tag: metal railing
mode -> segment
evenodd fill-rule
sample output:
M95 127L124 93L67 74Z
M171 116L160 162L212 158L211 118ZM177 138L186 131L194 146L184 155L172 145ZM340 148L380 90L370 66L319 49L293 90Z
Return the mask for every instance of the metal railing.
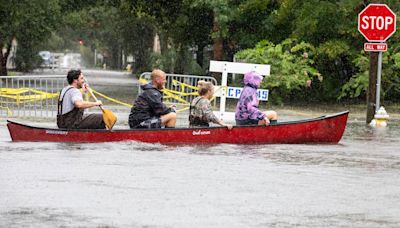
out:
M55 117L57 113L57 102L58 94L63 87L67 85L66 76L64 75L47 75L43 76L33 75L28 75L26 76L4 76L0 77L0 117Z
M6 76L0 77L0 117L3 118L9 117L13 118L17 117L36 118L55 118L57 114L57 104L58 94L67 84L66 75L28 75L26 76ZM216 85L217 81L212 77L206 76L167 74L167 80L166 87L173 96L166 96L165 103L183 105L187 106L189 102L197 96L197 91L192 87L196 87L199 80L209 81ZM150 81L151 73L146 72L139 77Z
M197 86L198 81L202 80L211 82L213 85L217 85L217 81L214 77L206 76L189 75L175 74L166 74L166 78L167 82L166 83L165 88L171 91L177 91L173 93L181 99L189 103L193 99L199 95L193 93L197 91L192 88ZM164 102L172 104L183 104L180 101L172 97L164 96ZM146 81L150 81L151 73L149 72L145 72L140 75L140 79L145 79ZM139 84L139 94L142 92Z

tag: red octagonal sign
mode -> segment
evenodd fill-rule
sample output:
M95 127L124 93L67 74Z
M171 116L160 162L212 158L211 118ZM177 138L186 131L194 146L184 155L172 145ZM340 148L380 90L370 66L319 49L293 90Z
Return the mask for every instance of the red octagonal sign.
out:
M387 40L396 30L396 14L385 4L369 4L363 11L359 13L358 18L358 29L363 36L370 42L383 42Z

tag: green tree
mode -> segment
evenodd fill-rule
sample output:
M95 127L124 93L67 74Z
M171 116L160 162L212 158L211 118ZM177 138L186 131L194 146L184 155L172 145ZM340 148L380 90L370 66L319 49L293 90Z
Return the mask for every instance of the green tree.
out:
M271 65L271 76L266 78L261 86L264 88L270 89L272 94L274 94L272 100L277 103L281 103L283 98L290 98L293 92L305 90L308 81L314 78L322 82L322 77L318 71L312 66L314 62L308 57L316 50L313 46L307 43L298 41L293 39L288 39L277 45L264 40L258 43L255 48L243 50L237 53L235 56L238 60L249 63L266 64Z
M274 25L273 21L271 20L272 16L279 6L278 1L270 0L248 0L246 1L235 1L231 7L237 9L232 16L232 18L229 24L229 40L233 40L241 49L254 47L260 40L266 39L277 44L288 37L288 36L279 31L279 33L272 33ZM284 21L288 21L286 17ZM281 29L285 27L280 26Z
M133 12L132 18L138 21L146 20L148 25L152 24L154 29L154 35L158 34L160 38L161 50L161 54L152 54L152 62L156 63L161 61L165 63L157 66L165 65L168 61L168 71L178 73L193 73L192 69L197 68L203 65L203 50L211 41L211 29L213 24L212 17L212 11L207 5L200 2L176 0L170 1L156 0L158 1L126 1L128 15ZM190 50L196 53L197 57L197 63L192 61ZM172 55L174 57L173 61L166 60ZM196 4L191 3L196 2Z
M400 98L400 47L393 47L383 54L382 65L381 89L382 99L396 101ZM341 88L340 93L337 100L341 100L345 98L352 98L350 99L359 98L365 98L368 87L369 77L369 59L367 54L361 53L354 61L355 65L358 69L357 73L352 76L350 80L345 83Z
M10 50L12 41L15 37L18 43L18 47L16 55L16 59L17 69L23 71L29 71L36 67L38 56L38 48L43 41L51 36L51 31L56 27L60 13L60 8L58 4L58 0L49 0L45 1L37 0L8 0L10 1L2 0L0 2L0 47L4 47L7 50L4 55L3 52L0 52L0 75L7 75L6 63Z

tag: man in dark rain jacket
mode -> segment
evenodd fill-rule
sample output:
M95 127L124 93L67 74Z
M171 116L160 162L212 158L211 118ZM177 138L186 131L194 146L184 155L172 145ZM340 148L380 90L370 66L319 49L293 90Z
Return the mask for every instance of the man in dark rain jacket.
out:
M161 91L164 87L166 82L166 73L158 69L154 69L151 74L151 78L152 82L148 84L142 85L141 88L143 91L135 100L129 116L129 124L130 128L160 128L163 126L171 128L175 127L176 121L176 114L175 107L166 107L163 103L163 96Z

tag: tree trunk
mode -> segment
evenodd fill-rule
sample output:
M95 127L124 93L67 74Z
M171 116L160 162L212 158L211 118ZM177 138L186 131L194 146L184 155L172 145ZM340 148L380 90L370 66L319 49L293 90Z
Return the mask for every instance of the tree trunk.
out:
M7 66L7 61L10 50L10 47L8 47L6 52L7 53L3 54L2 47L0 49L0 76L6 76L8 75Z
M177 57L175 67L175 73L182 74L188 73L186 72L185 71L185 67L187 64L187 58L186 60L185 55L186 49L185 51L185 46L181 45L180 45L176 48L177 50Z
M369 124L372 120L374 118L376 102L376 94L377 72L378 56L379 52L370 52L370 57L369 78L369 84L367 92L367 112L366 123Z
M196 60L199 65L203 68L204 55L204 51L205 45L201 44L202 45L198 45L198 48L196 54Z
M117 45L113 45L111 52L110 67L111 69L116 70L114 69L119 69L119 62L120 54L119 45L115 44Z
M237 48L237 45L235 40L230 40L227 45L226 51L227 55L227 57L228 61L232 61L233 63L235 53Z
M161 53L163 55L167 53L168 51L168 36L162 31L160 32L159 33L159 37Z
M139 72L143 72L151 70L149 67L148 60L149 62L149 53L148 49L144 48L140 48L135 56L136 63L135 61L136 69L136 71Z
M222 60L223 54L223 42L222 38L216 38L214 39L213 50L213 54L214 60L218 60L218 61Z
M218 13L214 12L213 31L215 39L214 37L213 41L213 60L221 61L223 57L223 38L221 37L220 30L220 26L217 18L217 14ZM217 73L215 71L212 75L216 80L220 82L222 77L221 73Z
M218 34L213 40L213 59L218 61L222 60L223 54L223 40L220 34L220 27L218 22L217 19L214 19L213 30L214 34Z
M1 61L0 68L0 76L7 76L8 72L7 73L6 65L7 61L4 61L4 58L2 54L0 56L0 63Z
M118 45L117 60L117 65L116 69L119 70L123 69L122 60L122 49L121 45Z
M216 11L214 11L213 17L214 15L213 22L213 37L214 35L213 44L213 59L218 61L222 60L223 56L223 37L222 37L220 24L218 18L218 12Z

